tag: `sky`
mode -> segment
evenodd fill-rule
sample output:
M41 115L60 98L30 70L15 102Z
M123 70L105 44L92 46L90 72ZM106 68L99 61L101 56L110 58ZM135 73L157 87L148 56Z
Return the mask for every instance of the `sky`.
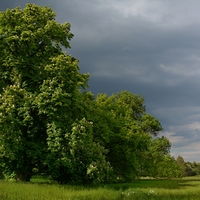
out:
M44 0L0 0L0 10L4 11L8 8L13 8L17 6L25 7L26 3L34 3L41 6L48 5L57 13L56 20L60 23L69 22L71 25L71 32L75 35L71 42L71 49L66 52L79 59L79 65L82 73L90 73L89 89L95 94L100 93L106 93L109 95L125 90L144 96L147 112L159 119L164 129L160 134L165 136L172 142L171 155L176 158L179 154L183 157L185 161L194 162L192 161L200 162L200 51L200 14L199 10L200 4L200 0L122 0Z

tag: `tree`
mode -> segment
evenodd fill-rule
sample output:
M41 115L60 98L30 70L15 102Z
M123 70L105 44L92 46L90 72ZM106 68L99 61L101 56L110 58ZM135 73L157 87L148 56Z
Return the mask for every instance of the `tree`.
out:
M176 160L177 163L180 167L184 176L186 175L186 169L185 162L183 158L184 157L182 157L179 155Z
M70 48L69 42L74 35L70 31L70 23L59 24L55 19L55 14L50 7L42 7L32 4L27 4L23 10L19 7L12 9L8 9L4 12L0 12L0 92L1 96L0 103L0 143L2 147L0 154L1 163L4 169L4 173L15 173L19 179L28 181L33 174L35 168L39 171L48 173L52 173L52 166L58 166L54 169L58 172L61 167L69 165L68 161L69 151L65 134L71 130L72 124L79 114L77 110L79 102L77 98L80 94L79 87L86 88L89 74L79 74L78 60L62 51L63 48Z
M169 154L170 153L171 143L166 137L157 137L162 128L161 124L156 118L145 111L144 99L142 96L133 94L127 91L123 91L109 97L105 95L99 95L96 101L109 116L107 119L112 120L112 122L108 122L110 130L109 138L108 142L105 146L109 151L107 158L110 162L117 177L125 181L132 180L136 176L146 175L156 177L181 177L181 170L174 160ZM161 169L165 167L165 171Z
M170 154L171 143L170 142L166 137L162 136L162 137L153 138L150 142L147 151L145 152L144 153L143 157L145 158L144 163L144 164L141 169L143 177L144 176L149 176L157 178L166 178L181 177L182 175L182 171L180 167L177 163L176 161Z
M183 158L179 155L177 158L176 163L177 161L177 163L180 167L182 171L184 176L194 176L199 174L198 164L196 162L190 163L192 162L185 162Z
M169 154L168 154L164 156L163 156L162 160L156 164L157 174L153 177L160 178L165 178L169 179L174 178L179 178L183 177L183 175L182 171L180 167L177 163L175 159Z
M106 150L108 150L107 159L110 163L114 173L115 181L129 181L139 175L140 169L144 162L143 157L143 153L147 151L148 145L154 135L156 136L160 130L162 130L161 124L159 122L156 118L145 112L144 98L139 95L132 94L132 93L127 91L123 91L116 94L114 94L108 97L106 94L100 94L96 97L95 102L95 109L92 113L92 117L94 134L94 140L98 142L105 147Z

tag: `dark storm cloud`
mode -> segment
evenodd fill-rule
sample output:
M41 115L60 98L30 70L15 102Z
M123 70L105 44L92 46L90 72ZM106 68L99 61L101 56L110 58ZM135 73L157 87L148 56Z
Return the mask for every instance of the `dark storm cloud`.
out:
M162 133L170 139L172 143L172 154L176 156L180 154L186 159L200 161L197 154L200 152L198 145L200 140L200 96L199 90L200 80L199 78L200 74L200 17L199 10L200 2L196 0L190 1L152 0L151 2L146 0L141 1L137 0L133 1L127 0L122 1L116 0L85 0L81 1L75 0L71 1L57 0L59 1L47 0L40 1L38 0L27 1L19 0L12 1L8 0L0 4L0 10L20 6L24 7L26 3L35 3L39 5L49 5L57 14L57 20L62 23L66 21L71 22L71 30L75 36L71 43L71 49L66 51L80 60L81 72L89 72L91 76L89 83L89 90L95 93L116 93L122 90L128 90L134 93L143 95L146 100L147 111L157 117L163 125L164 130Z

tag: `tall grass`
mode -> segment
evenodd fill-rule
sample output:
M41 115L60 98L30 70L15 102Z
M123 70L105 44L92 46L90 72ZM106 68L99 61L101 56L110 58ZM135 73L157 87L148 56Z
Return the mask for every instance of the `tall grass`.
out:
M120 192L113 190L101 188L94 188L92 189L86 188L79 186L62 186L54 185L34 184L16 183L2 182L1 180L0 185L0 199L3 200L69 200L78 199L82 200L99 199L109 199L113 200L116 199L120 199Z
M180 180L140 180L133 183L115 184L100 185L95 187L66 185L62 186L54 184L45 183L41 183L39 179L36 181L37 183L20 183L12 182L0 181L0 200L126 200L124 199L131 200L154 200L200 200L200 177L194 177L192 178L184 178Z

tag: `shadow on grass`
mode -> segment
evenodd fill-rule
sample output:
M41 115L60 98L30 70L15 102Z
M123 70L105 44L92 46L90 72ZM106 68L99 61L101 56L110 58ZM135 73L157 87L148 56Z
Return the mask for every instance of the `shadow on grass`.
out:
M123 191L131 188L136 189L154 188L158 188L173 189L179 189L180 185L179 186L180 181L178 180L138 180L136 181L131 183L127 183L107 184L106 187L112 189L118 190L122 190Z
M132 188L133 189L143 189L147 188L170 189L179 189L185 187L195 187L200 186L200 176L197 176L193 177L186 177L178 179L165 180L158 179L143 179L137 180L131 183L127 183L107 184L107 187L110 188L117 190L124 190Z
M193 177L188 178L170 180L163 180L149 179L145 179L135 180L134 182L128 183L117 183L111 184L113 183L105 184L95 184L97 185L87 184L77 185L75 184L61 185L60 186L68 188L72 187L78 189L89 189L102 188L118 190L124 191L130 189L144 189L148 188L167 189L177 189L189 187L196 187L200 185L200 176L199 178L195 177ZM50 180L48 177L36 176L31 179L31 183L44 184L52 184L59 185L59 184L54 181Z

